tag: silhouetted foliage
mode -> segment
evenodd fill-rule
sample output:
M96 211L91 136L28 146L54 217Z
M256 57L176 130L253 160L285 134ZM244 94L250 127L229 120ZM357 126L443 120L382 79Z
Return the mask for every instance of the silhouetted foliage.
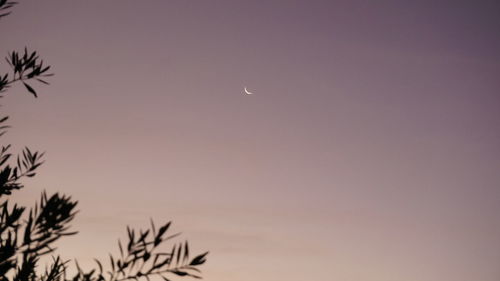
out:
M1 18L10 14L11 12L8 10L11 8L18 3L14 1L0 0L0 18Z
M159 276L166 280L169 273L181 276L189 276L197 278L202 278L196 274L201 272L195 267L204 263L207 253L202 254L190 259L188 242L174 244L172 248L167 252L159 251L158 248L162 242L167 241L179 235L177 234L165 236L172 222L169 222L162 226L157 231L153 222L151 222L151 227L145 231L141 230L137 233L132 229L127 227L128 241L125 245L118 241L118 245L120 253L119 257L109 256L109 269L105 271L102 263L96 260L99 269L85 272L79 268L79 274L71 280L126 280L133 279L137 280L145 276L149 281L149 276Z
M157 229L152 221L149 229L136 231L127 226L127 243L118 242L119 256L110 255L106 263L95 259L96 269L84 270L75 262L77 273L72 277L68 277L66 271L68 263L55 254L54 243L63 236L73 235L78 232L70 231L70 222L75 218L77 201L68 196L57 193L49 195L43 191L37 204L32 209L12 203L8 199L12 192L24 187L21 181L24 177L35 177L37 168L42 164L43 153L35 152L26 147L20 154L15 156L9 152L12 145L1 146L0 155L0 281L67 281L117 281L145 279L149 281L151 277L156 276L168 281L169 276L188 276L200 279L198 266L206 261L207 252L191 258L188 242L176 243L167 252L160 249L164 242L178 236L178 234L167 235L171 222L166 223ZM11 73L0 75L0 97L12 85L17 82L22 83L29 93L37 97L37 91L27 82L35 80L45 84L49 84L42 79L53 75L47 72L51 66L45 66L36 52L29 52L26 47L22 52L12 52L7 55L6 60L11 68ZM10 14L9 10L16 2L0 0L0 18ZM37 267L41 258L52 254L52 262L42 273ZM0 117L0 137L4 135L9 127L6 123L8 117Z

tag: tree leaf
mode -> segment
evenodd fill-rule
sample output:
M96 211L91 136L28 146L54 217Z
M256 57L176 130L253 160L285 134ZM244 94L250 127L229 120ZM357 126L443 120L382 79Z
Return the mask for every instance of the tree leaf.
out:
M31 93L36 97L37 97L37 93L36 92L31 86L24 82L23 83L27 90Z

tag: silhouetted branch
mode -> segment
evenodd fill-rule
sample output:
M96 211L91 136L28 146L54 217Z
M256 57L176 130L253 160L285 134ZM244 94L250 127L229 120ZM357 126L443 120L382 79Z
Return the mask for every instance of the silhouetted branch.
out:
M171 223L169 222L162 226L157 231L153 222L151 222L151 227L145 231L141 230L137 232L127 226L128 242L124 245L118 240L118 245L120 254L118 258L110 255L109 260L109 268L105 272L103 264L100 260L95 260L98 268L85 273L78 265L79 273L71 280L78 281L95 281L106 280L113 281L138 280L142 278L149 280L150 276L159 276L167 280L166 274L174 274L180 276L188 276L196 278L202 278L196 274L201 273L197 267L205 262L205 258L208 252L197 256L190 261L188 241L174 245L170 252L159 251L160 244L173 238L180 234L166 235Z
M5 59L11 68L12 74L8 74L0 75L0 93L5 92L14 82L21 82L30 93L37 97L37 92L32 86L27 83L30 80L35 80L44 84L50 84L42 78L48 77L54 75L51 73L47 73L51 66L45 66L43 60L40 59L36 51L30 52L25 47L23 55L15 51L11 52Z
M12 11L7 11L19 2L17 2L14 1L0 0L0 18L1 18L10 14L11 12Z

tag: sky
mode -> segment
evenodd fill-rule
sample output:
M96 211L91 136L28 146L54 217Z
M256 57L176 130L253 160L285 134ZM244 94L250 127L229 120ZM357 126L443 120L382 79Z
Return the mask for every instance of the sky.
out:
M202 269L205 281L289 280L390 281L498 281L500 277L500 41L500 6L497 1L397 1L247 0L45 1L26 0L17 5L10 16L0 19L1 53L26 47L39 52L55 73L48 86L36 84L40 98L34 99L21 86L13 87L2 100L2 114L10 115L12 128L2 140L21 150L24 146L46 152L45 161L36 177L25 181L26 188L15 195L18 202L33 205L42 190L66 193L79 201L79 213L72 225L80 234L66 238L58 244L63 259L77 258L84 266L117 250L116 240L125 237L125 226L147 227L150 217L159 224L172 220L174 231L180 231L195 252L211 251ZM1 63L0 70L6 72L6 63ZM244 87L255 94L245 95Z

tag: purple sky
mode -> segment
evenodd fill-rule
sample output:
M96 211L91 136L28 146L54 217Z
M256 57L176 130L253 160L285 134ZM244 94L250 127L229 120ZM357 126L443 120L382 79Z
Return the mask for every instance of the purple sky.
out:
M47 152L46 163L17 199L32 204L42 189L70 194L80 201L80 213L73 225L81 233L60 242L60 253L66 258L78 258L84 263L116 250L116 238L124 237L126 225L145 227L150 217L159 222L171 220L195 250L211 250L203 275L206 280L229 281L265 280L270 281L339 280L344 281L498 281L500 277L500 106L500 6L497 1L254 1L214 0L101 1L23 1L0 24L2 54L25 47L39 51L56 72L50 86L38 86L40 97L35 100L20 87L13 88L2 101L2 112L11 116L13 128L3 140L15 143L18 150L25 145ZM256 94L245 96L244 86Z

